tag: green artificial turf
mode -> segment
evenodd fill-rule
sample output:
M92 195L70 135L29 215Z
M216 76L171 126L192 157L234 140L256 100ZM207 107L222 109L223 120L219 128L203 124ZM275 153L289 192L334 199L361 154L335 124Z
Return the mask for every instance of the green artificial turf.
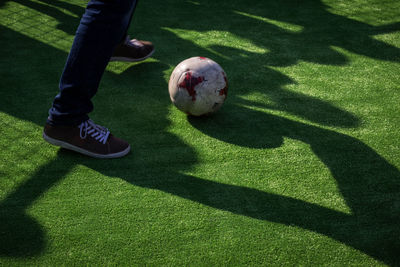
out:
M0 265L9 266L111 265L138 266L395 266L400 265L400 3L395 0L352 0L215 1L207 0L185 1L164 0L140 1L129 32L134 37L155 42L156 54L143 63L110 63L103 77L98 93L93 100L95 109L90 118L131 143L132 151L126 158L111 160L96 160L51 146L42 140L41 134L51 102L58 90L58 81L86 2L78 0L2 0L0 7ZM216 60L227 73L230 86L227 101L216 115L205 118L192 118L178 111L170 102L167 87L169 76L178 62L193 56L204 56Z

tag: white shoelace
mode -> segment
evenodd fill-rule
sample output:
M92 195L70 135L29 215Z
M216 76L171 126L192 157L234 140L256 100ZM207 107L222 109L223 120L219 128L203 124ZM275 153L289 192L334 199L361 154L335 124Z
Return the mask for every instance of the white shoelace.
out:
M84 139L86 138L88 134L94 138L96 140L104 144L105 144L110 134L110 131L106 128L102 126L96 124L91 120L90 119L84 122L83 122L79 125L80 131L80 136L83 140Z
M132 41L129 36L127 36L125 42L125 44L133 47L142 47L144 46L143 43L136 39L132 39Z

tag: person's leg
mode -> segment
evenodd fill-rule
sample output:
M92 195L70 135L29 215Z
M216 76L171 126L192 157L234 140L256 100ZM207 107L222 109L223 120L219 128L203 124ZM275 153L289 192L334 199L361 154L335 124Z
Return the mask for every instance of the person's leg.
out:
M136 4L136 0L91 0L88 5L79 25L75 38L62 75L60 81L60 93L55 97L52 108L50 109L48 123L52 125L78 125L88 119L88 115L93 109L91 98L96 94L101 78L117 44L126 36L126 32L134 9Z
M100 80L116 46L125 36L137 0L91 0L88 5L80 23L60 81L60 92L54 100L53 105L49 112L49 116L43 132L43 138L51 144L73 150L86 155L99 158L113 158L125 156L130 150L130 145L126 142L113 136L108 129L98 125L89 119L88 114L94 109L91 99L97 91Z
M144 60L151 56L155 51L154 47L152 43L148 41L144 41L135 39L132 39L131 40L126 30L125 37L121 41L115 48L112 56L109 61L135 62ZM130 19L129 25L132 19L132 15Z

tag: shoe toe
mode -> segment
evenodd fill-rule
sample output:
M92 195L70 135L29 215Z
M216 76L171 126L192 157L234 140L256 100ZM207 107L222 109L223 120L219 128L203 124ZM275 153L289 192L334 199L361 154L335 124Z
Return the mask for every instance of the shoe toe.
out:
M117 153L121 153L125 152L128 153L130 149L130 144L125 141L112 135L111 134L108 141L109 153L113 154Z

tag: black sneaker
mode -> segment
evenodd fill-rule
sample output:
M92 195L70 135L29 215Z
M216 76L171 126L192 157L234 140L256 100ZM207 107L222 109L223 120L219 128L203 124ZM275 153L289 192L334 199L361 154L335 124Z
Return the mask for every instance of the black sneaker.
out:
M130 145L126 142L113 136L108 129L96 124L92 120L88 120L77 126L54 126L47 124L45 125L43 135L44 140L45 140L51 144L71 150L96 158L117 158L122 157L129 153L130 149Z
M111 58L110 61L136 62L144 60L151 56L155 52L154 46L151 42L147 41L143 41L135 39L130 40L128 35L125 41L117 45Z

